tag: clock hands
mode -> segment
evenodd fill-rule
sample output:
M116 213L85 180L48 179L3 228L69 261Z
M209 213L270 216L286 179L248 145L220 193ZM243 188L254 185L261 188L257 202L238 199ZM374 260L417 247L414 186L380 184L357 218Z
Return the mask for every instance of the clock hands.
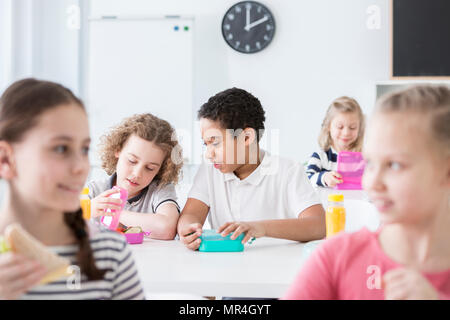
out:
M250 31L250 29L268 20L268 16L264 16L264 17L250 24L248 24L243 28L247 31ZM248 10L247 12L249 12Z
M246 23L245 28L247 28L247 27L250 23L250 12L251 6L247 6L246 9Z
M222 19L222 34L225 41L232 49L242 53L255 53L264 49L271 41L274 35L275 25L274 17L268 8L256 1L250 1L243 0L230 7Z

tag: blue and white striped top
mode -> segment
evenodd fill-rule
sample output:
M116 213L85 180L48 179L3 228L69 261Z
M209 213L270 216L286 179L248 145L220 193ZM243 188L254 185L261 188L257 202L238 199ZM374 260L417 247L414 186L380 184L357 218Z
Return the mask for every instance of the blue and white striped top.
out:
M141 300L144 299L144 293L140 281L132 253L125 239L121 234L105 229L100 229L96 227L90 227L90 231L96 229L95 233L90 235L90 242L96 264L99 269L108 270L103 280L89 281L86 275L82 274L78 271L72 276L66 279L62 279L43 285L36 286L20 297L20 299L29 300L90 300L107 299L122 300L137 299ZM70 246L49 247L50 250L63 257L68 258L75 267L73 270L77 270L76 261L77 245L68 245Z
M326 151L322 150L318 152L314 152L309 160L307 164L306 173L312 184L318 186L323 187L327 187L327 186L323 179L324 172L337 171L337 152L331 147Z

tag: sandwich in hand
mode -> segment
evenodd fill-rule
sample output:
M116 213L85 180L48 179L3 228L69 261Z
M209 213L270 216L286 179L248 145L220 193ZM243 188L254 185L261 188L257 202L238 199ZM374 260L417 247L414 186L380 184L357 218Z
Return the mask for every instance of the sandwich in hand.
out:
M52 252L44 245L36 239L18 224L13 224L8 226L5 230L4 238L6 246L14 252L22 255L30 259L37 261L47 269L47 273L40 282L40 284L45 284L56 280L62 277L67 277L71 275L70 260L63 258Z

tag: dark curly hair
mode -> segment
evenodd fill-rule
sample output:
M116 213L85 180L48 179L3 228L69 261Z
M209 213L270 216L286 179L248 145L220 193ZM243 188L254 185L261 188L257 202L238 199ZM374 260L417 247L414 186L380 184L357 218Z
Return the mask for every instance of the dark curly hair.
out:
M210 98L207 102L203 104L198 112L198 119L204 118L214 121L219 121L222 127L226 129L231 129L235 130L248 128L252 128L256 131L257 137L257 141L259 141L264 131L265 112L263 109L259 100L245 90L233 87L233 88L220 92Z

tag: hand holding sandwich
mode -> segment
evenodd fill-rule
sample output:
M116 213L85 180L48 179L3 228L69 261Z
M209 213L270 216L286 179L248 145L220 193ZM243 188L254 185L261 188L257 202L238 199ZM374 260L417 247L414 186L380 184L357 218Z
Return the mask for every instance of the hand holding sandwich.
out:
M42 278L46 275L47 271L45 267L35 260L27 258L21 254L10 251L0 255L0 299L16 299L32 287L40 282Z
M36 285L47 283L68 275L69 260L58 256L49 250L41 243L33 237L18 224L14 224L7 227L5 231L5 239L0 246L0 299L16 299Z

